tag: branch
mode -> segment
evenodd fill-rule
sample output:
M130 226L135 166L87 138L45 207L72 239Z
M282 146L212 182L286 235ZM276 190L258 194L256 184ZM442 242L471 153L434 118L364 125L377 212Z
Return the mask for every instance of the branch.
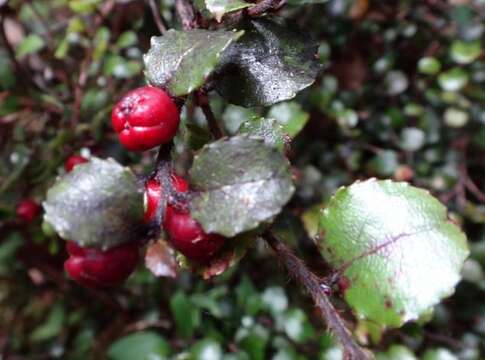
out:
M285 5L286 1L287 0L263 0L251 7L247 10L247 14L250 16L254 17L259 16L269 11L276 11L280 9L281 7Z
M176 11L181 21L183 29L186 30L192 29L197 27L197 21L196 17L195 12L191 4L188 0L176 0L175 5Z
M292 277L306 289L310 294L327 325L338 338L343 346L344 354L344 358L348 360L365 360L370 359L369 355L354 341L340 316L332 304L320 283L320 279L306 267L302 260L295 256L288 248L288 247L279 240L268 230L264 235L264 239L274 251L276 255L286 268Z
M277 11L283 7L286 3L286 0L262 0L253 6L247 9L245 9L229 14L224 17L224 22L226 25L236 23L240 21L245 15L252 17L258 17L268 12L272 12Z
M161 34L165 33L167 29L160 14L160 12L156 5L155 0L148 0L148 1L152 15L154 19L155 23Z
M206 118L210 132L217 140L225 135L213 113L207 96L204 92L200 91L196 95L197 99L197 103L203 112Z

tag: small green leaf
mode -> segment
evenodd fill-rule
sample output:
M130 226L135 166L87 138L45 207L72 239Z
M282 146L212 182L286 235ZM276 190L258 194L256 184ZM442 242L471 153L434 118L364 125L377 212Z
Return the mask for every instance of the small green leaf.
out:
M193 345L190 352L191 355L190 360L222 360L223 354L220 344L214 340L210 339L204 339L199 341Z
M267 221L278 214L291 197L294 191L288 162L279 151L266 145L261 141L242 136L238 136L228 139L223 139L206 146L196 155L190 172L192 185L197 192L191 202L192 215L202 224L205 231L212 233L217 233L230 237L245 231L256 228L261 222Z
M86 14L93 13L96 9L98 5L103 1L101 0L70 0L69 2L69 6L71 10L77 13Z
M217 78L216 88L219 93L231 103L248 107L262 105L266 106L295 97L297 93L312 84L320 68L317 58L318 45L305 34L290 27L266 20L251 20L244 26L245 34L225 51L222 56Z
M301 105L293 100L289 102L283 102L272 106L267 116L276 119L283 127L285 132L292 138L293 138L301 131L308 121L310 117L308 113L302 109Z
M170 345L163 337L154 332L148 331L142 331L125 336L115 341L108 350L108 355L111 360L131 360L135 359L140 360L159 360L166 359L170 353Z
M437 348L439 349L428 350L423 354L422 360L459 360L457 356L456 356L451 352L447 349L443 348Z
M35 34L31 34L24 38L21 42L16 49L16 57L20 59L27 55L35 53L42 49L45 45L44 40L40 36Z
M254 5L241 0L205 0L206 7L214 16L219 23L223 16L228 13L231 12L252 6Z
M98 60L102 58L104 56L109 44L110 36L110 31L109 29L105 27L101 27L96 33L95 37L94 38L94 43L93 60Z
M450 53L451 56L454 61L459 64L470 64L480 56L481 52L481 46L480 41L469 42L465 42L457 40L451 44Z
M416 360L418 359L414 356L413 352L404 346L400 345L392 345L389 350L385 353L378 353L376 357L376 360Z
M314 336L314 330L310 323L306 314L300 309L289 309L283 316L283 322L284 330L286 334L289 338L297 343L305 343Z
M421 73L429 75L433 75L438 73L441 69L441 64L438 59L437 59L433 57L424 57L419 60L418 65L418 69Z
M137 238L143 218L143 197L133 173L111 159L105 160L92 157L89 162L75 167L73 171L59 178L47 193L47 199L43 204L45 211L45 220L51 224L62 238L77 241L81 246L90 247L97 247L106 249Z
M200 310L192 304L188 298L183 292L178 292L174 295L173 295L170 301L170 308L176 324L177 330L180 336L187 339L192 337L195 330L200 324Z
M136 44L138 40L137 35L134 31L126 31L121 34L116 43L116 47L119 49L122 49L130 47Z
M179 96L188 94L202 86L219 62L220 55L228 46L232 42L241 36L244 32L198 30L184 31L169 30L163 37L152 37L150 50L144 56L144 60L146 69L145 74L147 79L152 85L167 88L173 96Z
M58 336L63 328L65 319L65 310L61 303L56 303L52 308L46 321L32 332L30 335L30 340L35 342L39 342L48 340Z
M440 74L438 78L438 82L441 88L447 91L457 91L463 88L468 82L468 75L466 71L460 68L453 68L449 70Z
M239 129L238 134L246 134L252 137L261 139L268 145L276 148L282 152L291 139L284 131L282 125L278 123L275 119L267 118L259 118L255 117L243 123Z
M354 310L359 318L368 319L382 325L401 326L404 322L417 319L443 298L450 295L460 278L460 271L469 252L467 248L466 238L459 228L447 218L446 208L426 191L402 183L372 179L339 189L323 212L320 223L320 233L324 235L319 244L323 256L336 269L340 271L347 285L343 290L345 299Z

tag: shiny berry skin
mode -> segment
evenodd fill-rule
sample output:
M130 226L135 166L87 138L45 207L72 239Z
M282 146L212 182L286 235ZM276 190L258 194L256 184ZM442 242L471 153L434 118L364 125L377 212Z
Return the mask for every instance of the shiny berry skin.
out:
M145 187L145 208L144 221L149 222L154 216L161 198L161 186L159 182L155 179L151 179L146 182ZM175 175L171 175L172 184L177 192L184 192L188 191L188 183L182 178Z
M161 198L161 186L155 179L151 179L146 182L145 187L145 207L144 220L147 224L154 216Z
M225 238L216 234L206 234L199 223L191 217L190 212L177 209L173 206L169 205L166 210L163 226L169 238L171 243L174 247L188 258L194 261L203 263L209 260L221 249L225 242ZM173 184L175 189L179 192L185 192L189 189L188 184L185 180L177 176L173 176Z
M139 246L135 243L129 243L118 246L105 251L94 248L85 248L81 247L71 240L66 244L66 248L70 256L64 263L64 267L69 276L74 280L82 285L87 287L98 288L114 286L123 282L134 270L139 260Z
M161 144L169 142L176 134L180 120L178 108L165 91L155 87L145 86L133 90L127 93L114 107L112 113L112 125L114 129L118 134L121 144L127 149L133 151L143 151L148 150Z
M40 205L34 200L32 199L22 199L18 204L16 208L16 217L25 222L29 222L33 221L36 216L40 213L41 209Z
M88 158L87 160L85 157L78 155L72 155L65 161L64 166L66 172L71 172L75 166L79 165L80 164L88 162Z

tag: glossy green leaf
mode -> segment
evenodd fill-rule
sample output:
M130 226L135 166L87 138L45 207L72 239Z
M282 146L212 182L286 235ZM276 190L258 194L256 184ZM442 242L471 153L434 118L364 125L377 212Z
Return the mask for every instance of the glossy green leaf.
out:
M108 357L112 360L131 360L135 359L140 360L162 360L166 359L170 353L170 345L163 337L152 331L141 331L123 337L115 341L108 350Z
M479 57L482 51L480 41L469 42L465 42L457 40L451 44L450 53L451 56L454 61L459 64L467 64L471 63Z
M245 34L238 41L234 43L223 53L218 71L216 86L217 91L230 102L236 104L248 107L262 105L269 105L295 97L297 93L312 84L320 68L316 55L319 46L304 34L290 27L267 20L252 20L244 25Z
M449 70L440 74L438 78L438 82L441 88L447 91L457 91L462 89L468 82L468 76L467 72L463 69L459 68L453 68Z
M216 341L212 339L204 339L199 341L193 345L190 352L191 354L190 360L222 360L223 353L220 344Z
M159 37L152 37L150 50L144 55L145 69L145 75L150 84L168 89L172 95L179 96L188 94L202 86L219 62L221 54L228 46L232 42L240 37L244 33L229 31L209 31L199 30L182 31L170 30L164 35Z
M267 116L275 119L282 125L284 130L289 136L293 138L301 131L308 121L310 117L308 113L302 109L301 105L293 100L288 102L283 102L272 106Z
M433 57L424 57L419 60L418 65L418 69L421 73L431 75L437 74L441 69L441 64L439 60Z
M358 182L348 187L343 187L338 190L322 214L320 225L320 232L323 236L319 244L323 256L334 268L340 270L347 287L343 289L345 299L360 318L367 319L383 325L394 326L401 326L404 322L417 319L443 298L450 295L460 278L460 271L468 254L466 238L459 228L447 218L446 208L426 191L404 183L371 179L364 182Z
M242 0L205 0L205 4L207 9L215 17L217 21L221 21L222 17L227 13L231 12L252 6L253 4L246 2Z
M192 185L196 192L191 204L192 216L199 221L208 233L218 233L229 237L255 228L262 222L267 221L278 214L291 197L294 191L288 160L279 151L266 145L262 141L242 136L238 136L227 139L223 139L206 146L196 155L190 172Z
M284 131L283 126L274 119L270 118L258 118L256 117L244 122L239 129L238 134L246 134L253 138L257 138L262 140L268 145L276 148L281 151L284 150L286 145L288 145L291 139Z
M46 200L43 204L45 211L45 220L51 224L62 238L75 241L82 246L95 247L106 249L138 238L140 227L143 217L143 197L133 173L111 159L105 160L93 157L89 162L75 167L73 171L59 178L55 184L48 190Z

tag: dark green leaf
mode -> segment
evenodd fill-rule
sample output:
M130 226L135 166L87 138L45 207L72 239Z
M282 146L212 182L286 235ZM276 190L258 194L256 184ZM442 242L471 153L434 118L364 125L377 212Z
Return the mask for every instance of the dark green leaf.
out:
M190 352L191 354L190 360L222 360L223 353L220 344L216 341L212 339L204 339L199 341L193 345Z
M254 20L249 22L244 26L245 34L225 51L222 56L218 74L216 87L219 93L231 103L247 106L268 105L293 98L299 91L311 85L314 81L319 69L318 62L315 57L319 47L308 36L289 27L266 20Z
M62 304L58 303L53 306L47 319L44 323L34 330L30 335L31 341L38 342L47 340L51 339L55 337L60 333L63 328L65 317L65 310Z
M111 159L105 160L92 157L89 162L75 167L73 171L59 178L55 184L49 190L44 205L46 221L52 224L62 238L73 240L84 246L98 247L106 249L134 239L136 235L143 218L143 198L133 173Z
M177 292L170 300L170 306L172 314L174 318L177 330L181 337L186 338L191 338L195 330L200 324L200 310L192 304L188 298L185 294L181 292Z
M220 140L204 147L196 156L192 167L190 171L192 184L197 191L191 203L192 214L202 225L205 230L210 233L214 232L230 237L242 232L256 228L262 222L270 220L273 216L277 215L292 196L294 189L288 162L279 151L266 145L260 141L242 136L237 136L232 138Z
M198 30L184 31L169 30L163 37L152 37L150 50L144 56L144 60L146 69L145 74L147 79L152 85L167 88L172 95L179 96L188 94L202 86L219 62L220 55L229 44L241 36L243 32Z
M154 332L147 331L143 331L124 336L113 343L108 350L108 355L111 360L131 360L135 359L140 360L149 360L166 359L170 353L170 346L166 340L161 336Z
M417 319L445 296L449 296L460 279L460 271L468 254L466 238L459 228L447 218L446 208L426 191L410 186L406 183L372 180L358 182L351 186L339 189L323 213L320 224L320 232L325 235L320 244L322 254L331 265L342 272L345 298L360 318L368 319L382 325L399 326L407 321Z

